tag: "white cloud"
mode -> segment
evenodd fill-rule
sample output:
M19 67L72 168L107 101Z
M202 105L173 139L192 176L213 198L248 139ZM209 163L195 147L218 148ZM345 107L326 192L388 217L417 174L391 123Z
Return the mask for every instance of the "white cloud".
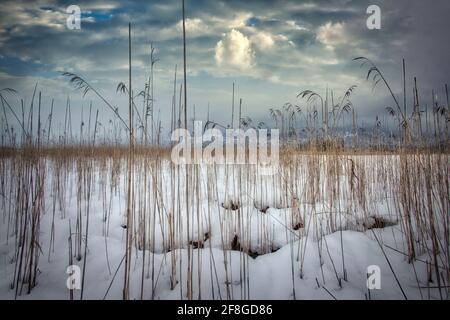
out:
M283 41L289 41L289 39L286 35L282 34L278 34L276 37L278 40Z
M289 20L285 22L287 23L286 24L291 28L298 31L307 31L308 29L306 27L300 26L294 21L293 20Z
M215 16L211 16L209 20L210 20L210 22L214 24L223 26L227 28L232 29L242 28L246 26L246 22L249 18L253 17L253 14L249 12L237 12L231 17Z
M207 31L208 27L201 19L197 18L189 19L188 17L185 22L185 26L187 31L189 32L196 33L202 33L206 31ZM182 20L181 20L177 23L177 27L178 31L182 31Z
M345 25L344 23L335 23L329 22L323 25L318 28L316 39L325 45L327 49L332 50L337 46L341 44L346 43L347 39Z
M228 33L224 34L222 39L217 44L215 50L215 57L216 63L220 66L228 66L242 70L248 69L253 65L254 57L254 51L252 47L250 39L243 34L237 30L233 29Z
M261 49L269 49L273 47L275 43L274 40L270 34L263 32L259 32L261 33L257 33L251 37L251 41L257 46Z

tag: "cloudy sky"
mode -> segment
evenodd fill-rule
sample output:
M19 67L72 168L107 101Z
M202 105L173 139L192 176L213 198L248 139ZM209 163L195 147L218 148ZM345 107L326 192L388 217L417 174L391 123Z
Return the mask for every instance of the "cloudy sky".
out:
M191 119L194 103L197 118L205 120L208 102L211 110L211 117L224 124L231 122L231 99L232 83L236 82L236 99L243 98L243 114L256 120L269 122L269 108L282 106L286 102L302 105L302 101L295 97L301 90L309 89L325 94L326 88L332 89L337 99L350 86L359 85L352 101L360 117L370 123L376 115L383 115L385 107L393 104L383 86L372 92L371 84L365 81L365 72L351 59L362 55L372 59L385 74L400 99L402 84L402 58L406 58L408 89L412 93L412 78L417 75L423 101L431 101L431 89L436 88L439 99L443 99L443 85L450 82L450 44L448 40L450 0L402 0L398 1L332 0L303 1L297 0L259 1L226 1L186 0L188 55L188 106ZM159 115L167 129L171 107L175 64L181 72L182 62L181 0L121 1L13 1L0 1L0 88L10 87L18 90L18 96L8 95L13 107L20 111L20 98L29 104L36 81L43 100L43 112L48 112L51 99L55 98L55 113L59 120L63 119L66 98L70 96L74 112L73 121L79 121L83 109L85 118L90 100L95 108L100 110L101 120L105 123L114 116L95 96L89 94L84 98L68 84L67 80L58 75L58 71L71 71L88 80L126 115L127 98L116 92L117 83L126 82L128 74L128 22L132 22L133 70L133 88L142 90L149 73L150 43L156 48L155 81L155 117ZM81 30L71 30L66 27L66 8L73 4L81 8ZM366 25L367 7L374 4L381 8L381 30L369 30Z

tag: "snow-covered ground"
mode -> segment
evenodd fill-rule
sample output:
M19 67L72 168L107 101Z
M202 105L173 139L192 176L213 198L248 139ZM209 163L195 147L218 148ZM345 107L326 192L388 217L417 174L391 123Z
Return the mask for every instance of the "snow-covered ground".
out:
M329 160L326 156L302 156L273 176L260 176L254 167L190 167L188 193L184 183L186 174L183 168L173 168L167 160L158 164L152 161L145 167L142 159L137 161L133 178L133 226L128 226L133 233L130 284L130 299L187 299L189 281L192 286L192 299L401 299L440 299L436 281L429 282L430 269L434 270L432 253L417 245L415 261L409 263L403 216L398 199L402 176L399 159L395 156L355 156ZM40 160L45 172L37 244L38 258L36 284L28 295L28 280L18 279L20 248L20 210L16 211L18 193L27 191L17 189L19 178L12 159L2 163L5 183L2 188L0 235L0 299L45 299L68 299L70 292L67 287L69 259L84 272L83 299L121 299L124 281L127 187L126 160L96 160L87 165L79 159L59 167L53 160ZM368 290L367 278L374 265L380 268L380 289ZM444 249L439 253L442 287L447 280L446 254ZM448 210L448 205L436 196L432 207ZM432 240L418 234L414 240L430 247ZM443 156L446 170L439 178L448 182L448 156ZM442 228L438 228L438 240L446 244ZM72 233L72 258L69 249L70 229ZM81 290L74 290L74 299L80 299ZM443 288L440 293L448 300L448 289ZM83 237L77 239L77 225ZM436 224L442 223L437 213ZM92 172L86 169L92 163ZM33 204L34 194L28 201Z

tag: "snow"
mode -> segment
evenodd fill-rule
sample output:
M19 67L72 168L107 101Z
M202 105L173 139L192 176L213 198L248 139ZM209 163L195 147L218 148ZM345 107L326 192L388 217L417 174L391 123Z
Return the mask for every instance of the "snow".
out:
M358 200L350 197L348 176L343 172L337 185L344 191L338 205L331 207L324 190L320 190L317 201L312 203L291 194L305 194L308 184L306 169L299 168L298 185L305 189L287 193L281 177L250 175L247 181L237 181L234 171L219 166L215 178L217 187L209 185L207 166L200 168L200 200L191 200L191 240L203 242L199 249L188 245L186 236L175 235L175 247L168 251L169 243L168 213L173 212L176 225L187 230L184 190L172 192L169 163L164 162L158 172L148 173L152 177L159 174L162 182L160 192L164 205L155 216L154 254L146 248L143 293L143 299L187 299L187 264L189 251L192 259L193 299L364 299L368 298L367 268L372 265L380 266L381 273L381 289L370 291L370 299L404 299L395 275L409 299L439 298L438 289L418 289L427 286L427 265L422 261L431 261L428 253L422 252L416 261L410 264L401 252L407 252L403 233L394 201L383 188L383 179L373 178L374 185L366 188L374 192L366 194L368 213L362 210ZM123 227L126 201L126 171L122 167L111 195L110 190L112 162L107 162L106 167L94 166L95 171L89 208L88 256L74 262L82 268L86 257L84 299L121 299L124 276L125 231ZM69 291L66 286L69 256L68 247L69 225L74 233L79 207L77 203L77 166L69 166L64 212L57 206L55 217L55 235L54 248L50 247L55 174L53 161L46 160L45 211L41 218L39 244L41 252L38 267L37 284L28 295L25 289L17 299L69 299ZM4 205L0 229L0 299L15 299L15 289L11 289L15 268L15 238L13 233L7 234L8 219ZM143 251L133 246L130 284L130 298L140 300L143 257ZM177 284L173 290L170 286L171 267L175 260ZM232 242L236 235L243 251L248 250L254 257L238 250L232 250ZM324 174L327 169L322 166L320 189L331 183ZM386 224L385 228L367 229L376 225L376 219L382 219ZM148 191L144 194L135 193L135 199L153 197L152 192ZM365 174L370 175L375 171L368 162ZM86 218L84 199L80 204L85 224ZM346 282L343 278L342 248L345 264ZM181 185L185 175L182 169L178 174ZM139 214L136 204L135 228L140 227L136 221ZM74 298L79 299L81 291L75 289ZM141 179L142 172L137 171L134 179ZM231 210L233 205L239 205L239 210ZM364 164L366 160L363 156L360 161Z

